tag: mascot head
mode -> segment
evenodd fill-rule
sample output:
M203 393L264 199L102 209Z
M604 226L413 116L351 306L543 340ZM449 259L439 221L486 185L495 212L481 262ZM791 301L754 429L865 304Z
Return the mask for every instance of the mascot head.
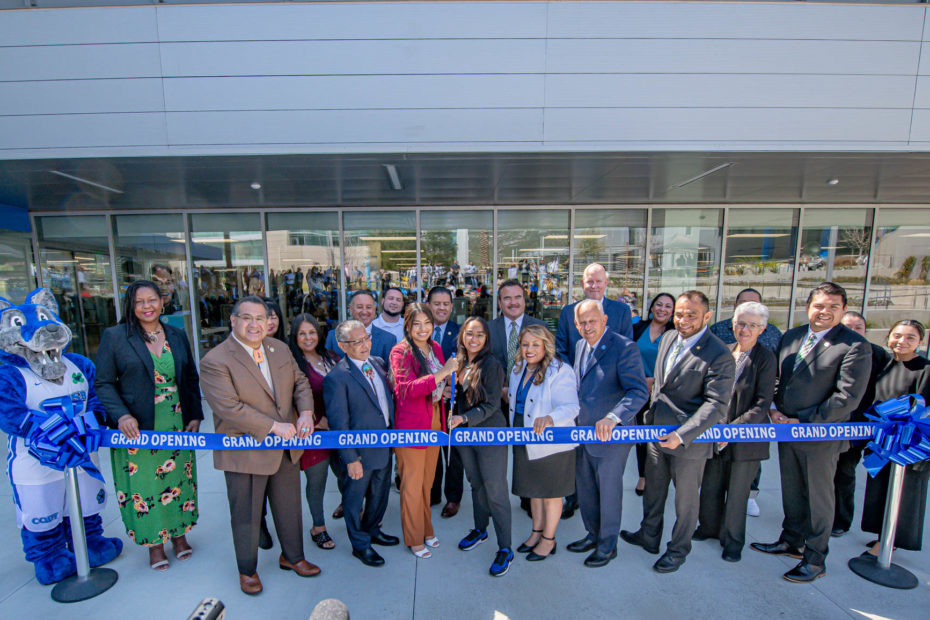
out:
M39 288L27 294L24 304L14 305L6 299L0 298L0 361L17 366L27 366L44 379L50 381L61 381L66 371L66 366L62 360L62 354L72 339L71 329L58 318L58 304L48 288Z

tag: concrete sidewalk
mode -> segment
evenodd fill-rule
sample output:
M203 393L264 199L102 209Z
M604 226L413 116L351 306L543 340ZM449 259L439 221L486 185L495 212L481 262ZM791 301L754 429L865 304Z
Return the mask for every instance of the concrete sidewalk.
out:
M203 597L216 596L228 606L227 618L270 617L295 620L306 618L319 599L338 598L347 604L354 619L436 618L517 619L573 617L610 618L739 618L750 617L927 619L930 615L930 553L899 551L893 560L915 573L921 584L910 592L887 589L861 579L846 567L847 560L861 553L872 536L858 530L858 522L847 536L831 540L827 576L810 585L791 584L780 576L797 562L788 558L766 556L748 549L748 542L776 540L782 518L777 457L763 463L760 518L748 518L748 541L740 564L723 562L717 540L698 542L679 572L663 576L650 569L656 557L620 541L618 558L602 569L585 568L582 555L568 553L563 546L584 535L579 515L561 523L557 535L559 553L543 562L529 564L519 554L507 575L496 580L487 573L497 547L491 530L489 541L469 552L460 552L455 545L472 525L468 483L461 512L453 519L441 519L436 506L433 521L441 544L429 560L417 560L406 547L380 548L387 565L369 569L352 556L343 521L327 518L328 530L338 545L334 551L319 550L305 533L306 558L322 567L322 575L307 580L277 568L280 547L261 552L258 571L266 590L255 598L239 591L223 476L213 469L209 452L199 452L200 522L188 537L196 552L189 562L173 561L169 571L159 574L148 568L146 551L127 540L112 494L104 516L108 535L122 537L127 547L110 566L119 572L119 581L112 589L91 601L61 606L50 599L50 588L36 583L31 565L24 561L7 478L0 485L3 507L0 511L0 618L186 618ZM633 491L636 480L635 461L631 456L625 478L623 528L637 529L643 504ZM384 526L385 532L401 535L398 494L392 492ZM530 522L514 501L514 546L529 534ZM324 504L328 517L341 500L331 475ZM860 468L856 503L861 504L866 473ZM670 496L666 516L666 538L674 520ZM102 449L100 461L109 482L109 455ZM304 501L303 522L307 531L311 521ZM208 420L203 431L213 431Z

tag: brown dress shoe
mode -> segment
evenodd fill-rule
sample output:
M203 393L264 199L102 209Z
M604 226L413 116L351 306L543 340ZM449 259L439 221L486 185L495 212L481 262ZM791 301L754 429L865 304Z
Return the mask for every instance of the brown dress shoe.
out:
M263 587L257 573L250 575L239 575L240 585L241 590L246 594L251 595L256 595L262 592Z
M279 566L281 570L292 570L302 577L312 577L320 574L321 570L320 568L304 559L302 559L295 563L289 563L282 554L279 558Z
M456 502L447 502L443 508L441 512L441 518L450 518L454 516L459 512L460 504Z

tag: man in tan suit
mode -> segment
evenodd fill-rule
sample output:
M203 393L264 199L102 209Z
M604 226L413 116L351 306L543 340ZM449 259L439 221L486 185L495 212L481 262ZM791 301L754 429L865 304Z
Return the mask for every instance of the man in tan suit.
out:
M266 336L267 311L264 302L258 297L246 296L234 305L231 318L232 333L225 341L207 353L201 362L201 386L213 413L216 432L234 436L247 435L260 443L269 433L286 439L307 437L313 430L312 392L306 377L297 365L285 343ZM255 595L262 591L262 585L256 572L259 535L264 499L267 492L271 512L282 549L278 565L284 570L292 570L304 578L318 575L321 569L304 559L301 518L299 460L302 449L282 450L214 450L214 466L225 473L233 538L242 592Z

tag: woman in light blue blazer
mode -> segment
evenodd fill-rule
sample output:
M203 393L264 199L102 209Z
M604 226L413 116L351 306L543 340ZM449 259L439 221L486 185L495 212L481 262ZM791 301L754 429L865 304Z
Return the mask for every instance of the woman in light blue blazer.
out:
M529 427L541 435L548 426L574 426L579 410L576 378L573 369L556 358L554 337L545 326L531 324L524 327L520 334L520 347L516 354L508 391L510 425ZM562 497L575 493L575 444L514 446L512 493L519 496L531 498L532 533L517 551L526 554L529 561L541 561L557 551L555 532L562 513Z

